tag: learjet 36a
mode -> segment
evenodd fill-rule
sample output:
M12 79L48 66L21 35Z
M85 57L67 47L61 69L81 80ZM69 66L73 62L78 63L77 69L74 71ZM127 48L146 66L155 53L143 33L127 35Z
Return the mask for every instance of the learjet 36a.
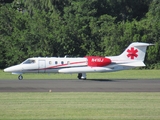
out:
M89 56L73 58L63 57L37 57L29 58L20 64L9 67L3 70L6 72L10 72L13 74L19 74L18 79L21 80L23 79L22 73L77 73L78 75L78 79L86 79L86 73L103 72L112 72L116 71L125 70L137 67L141 67L145 66L144 61L147 46L154 45L152 44L139 42L135 42L133 43L132 43L127 47L123 53L117 56L110 56L106 57L96 56Z

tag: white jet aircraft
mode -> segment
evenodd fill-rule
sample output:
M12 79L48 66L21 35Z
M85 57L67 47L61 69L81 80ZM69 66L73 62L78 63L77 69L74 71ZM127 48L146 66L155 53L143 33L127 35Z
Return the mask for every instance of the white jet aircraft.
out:
M81 79L86 79L86 73L103 72L112 72L117 71L130 69L132 68L145 66L144 61L147 46L154 45L152 44L145 43L139 42L134 42L129 45L123 53L117 56L102 57L98 56L88 56L75 58L61 57L37 57L29 58L20 64L9 67L3 70L6 72L10 72L13 74L19 74L18 79L21 80L23 79L22 73L78 73L78 78Z

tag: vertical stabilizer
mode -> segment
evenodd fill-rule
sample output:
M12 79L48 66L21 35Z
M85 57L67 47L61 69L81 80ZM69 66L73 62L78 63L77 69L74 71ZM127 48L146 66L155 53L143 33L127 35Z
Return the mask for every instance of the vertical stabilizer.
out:
M136 42L132 43L127 47L123 53L118 56L111 56L106 58L109 58L113 61L117 60L122 61L141 61L143 62L145 58L147 46L154 45L152 44L139 42Z
M128 60L133 60L144 61L145 56L146 52L147 46L152 45L153 45L153 44L138 42L133 42L135 43L131 43L125 50L120 56L119 54L119 59Z

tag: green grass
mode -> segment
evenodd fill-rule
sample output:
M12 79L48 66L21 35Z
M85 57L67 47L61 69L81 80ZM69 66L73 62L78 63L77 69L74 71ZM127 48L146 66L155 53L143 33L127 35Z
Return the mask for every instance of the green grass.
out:
M99 73L87 73L87 79L160 79L160 70L126 70L124 71L113 72ZM61 74L49 73L51 74L46 73L42 74L41 72L41 74L35 73L36 74L30 73L32 74L25 74L23 75L24 79L77 79L77 74ZM17 75L13 75L10 73L6 73L1 70L0 71L0 79L17 79Z
M3 120L13 119L15 120L26 119L30 120L32 119L36 120L38 119L67 120L160 120L160 92L154 93L98 93L94 92L84 93L74 93L70 92L62 93L57 92L55 93L0 93L0 119Z

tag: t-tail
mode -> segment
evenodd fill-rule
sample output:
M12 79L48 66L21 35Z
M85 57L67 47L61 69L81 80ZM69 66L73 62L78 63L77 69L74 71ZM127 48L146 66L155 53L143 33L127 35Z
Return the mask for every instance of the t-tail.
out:
M120 65L121 66L127 66L122 68L127 69L128 69L136 67L141 67L145 66L144 61L146 53L147 46L154 45L152 44L139 42L135 42L133 43L132 43L127 47L123 53L118 56L115 56L109 57L112 61L112 62Z

